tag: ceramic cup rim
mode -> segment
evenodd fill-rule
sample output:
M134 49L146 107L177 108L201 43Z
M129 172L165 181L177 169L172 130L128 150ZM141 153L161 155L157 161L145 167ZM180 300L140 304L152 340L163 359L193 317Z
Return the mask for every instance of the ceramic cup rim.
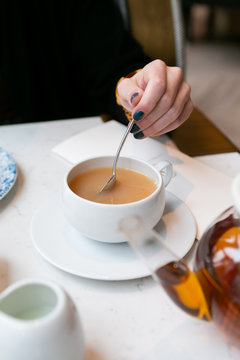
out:
M137 204L141 204L145 202L152 201L150 200L158 194L164 185L162 178L160 173L155 166L142 159L130 156L122 156L118 159L129 159L137 162L142 164L146 166L154 172L157 178L156 188L151 194L144 198L137 201L127 203L117 204L100 203L89 200L82 197L78 195L70 189L69 184L69 177L74 170L81 165L88 162L93 160L104 159L114 159L114 155L105 155L101 156L96 156L90 157L79 162L72 166L67 173L64 178L64 184L67 189L73 197L91 206L103 208L107 207L108 208L115 208L135 206ZM143 172L141 173L148 177L150 177ZM129 168L131 170L137 171L136 170ZM97 168L96 166L91 169ZM101 167L101 165L97 167ZM105 166L107 165L102 165ZM86 171L88 170L83 170Z
M33 277L29 277L17 281L11 284L0 294L0 298L10 296L14 292L20 289L24 289L24 291L28 291L28 289L34 286L38 287L42 287L47 289L53 293L56 297L56 303L53 307L51 311L45 315L37 318L38 323L43 323L50 322L54 318L59 315L64 306L65 302L64 296L63 294L64 290L57 283L50 280ZM28 319L26 322L21 319L13 316L6 315L3 311L2 316L8 317L9 321L17 323L17 322L22 324L26 327L32 326L32 323L37 319Z

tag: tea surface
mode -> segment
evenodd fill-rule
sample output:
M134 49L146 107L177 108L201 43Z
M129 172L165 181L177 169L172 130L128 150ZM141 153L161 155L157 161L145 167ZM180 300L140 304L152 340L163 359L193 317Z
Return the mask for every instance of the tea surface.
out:
M104 191L99 194L98 192L105 183L112 175L112 167L100 167L102 168L97 168L86 171L78 175L70 181L69 186L73 192L81 197L95 202L109 204L121 204L135 202L147 197L156 190L157 186L153 180L139 172L124 168L117 168L117 172L116 183L112 189Z

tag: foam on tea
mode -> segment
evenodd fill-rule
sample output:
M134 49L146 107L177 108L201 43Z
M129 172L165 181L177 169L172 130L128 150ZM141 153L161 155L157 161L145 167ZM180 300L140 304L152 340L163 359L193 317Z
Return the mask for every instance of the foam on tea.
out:
M103 185L112 175L112 167L102 167L85 171L75 177L69 182L69 186L72 191L81 197L94 202L109 204L121 204L135 202L147 197L156 190L157 186L152 179L139 172L130 169L122 168L117 168L116 184L109 190L99 193L99 191Z

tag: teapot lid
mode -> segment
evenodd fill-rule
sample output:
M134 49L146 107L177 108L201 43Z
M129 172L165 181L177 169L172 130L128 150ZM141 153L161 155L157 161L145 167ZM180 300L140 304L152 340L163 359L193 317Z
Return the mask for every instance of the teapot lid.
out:
M233 203L234 207L240 216L240 172L234 179L232 183L232 195Z

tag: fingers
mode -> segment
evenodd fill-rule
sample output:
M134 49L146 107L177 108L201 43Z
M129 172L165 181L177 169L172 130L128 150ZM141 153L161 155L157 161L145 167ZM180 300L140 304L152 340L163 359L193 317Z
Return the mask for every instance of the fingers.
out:
M147 65L143 70L143 74L139 73L137 79L142 75L147 83L140 101L139 101L137 105L133 110L133 114L140 110L144 112L144 129L150 125L149 119L149 115L157 108L157 118L161 117L165 112L167 112L172 105L178 92L180 87L183 80L182 70L177 67L168 67L162 62L155 62L153 63L154 67L150 69L146 77ZM151 122L155 121L152 117Z
M136 74L136 80L137 84L140 88L144 90L140 100L133 110L133 116L136 111L141 111L147 116L156 106L165 93L167 88L167 67L164 61L156 60L145 66L143 70Z
M165 92L166 90L166 65L163 61L159 60L154 60L148 64L140 71L130 78L126 78L119 83L118 88L118 92L121 103L127 110L133 111L133 114L138 111L144 112L145 115L151 112ZM138 96L133 97L136 93Z
M140 71L130 78L124 79L118 86L119 97L121 102L124 107L132 112L135 123L131 131L134 133L134 137L138 139L144 138L148 136L158 136L174 129L181 125L189 116L193 108L193 105L190 96L191 88L183 79L182 69L175 67L169 67L163 62L159 60L155 60L148 64Z
M185 122L189 117L192 112L193 108L193 104L190 98L187 103L184 107L182 112L178 118L173 122L169 125L164 128L158 133L157 132L154 136L158 137L159 136L166 133L176 129L177 128Z
M171 124L174 123L176 124L177 119L179 119L186 105L190 100L190 91L191 91L190 87L186 82L182 82L179 90L175 98L172 103L169 102L168 106L163 105L162 100L148 116L144 118L144 122L138 122L139 129L144 132L144 136L155 136L160 133L162 133L162 130L172 126ZM184 118L186 119L182 121L184 121L188 118Z
M137 139L143 139L147 137L148 136L158 137L177 128L185 122L189 117L192 112L193 108L193 104L190 98L187 103L185 105L182 112L181 113L177 119L170 124L163 128L162 127L160 131L153 132L155 133L151 135L146 135L145 132L141 131L136 132L133 136Z

